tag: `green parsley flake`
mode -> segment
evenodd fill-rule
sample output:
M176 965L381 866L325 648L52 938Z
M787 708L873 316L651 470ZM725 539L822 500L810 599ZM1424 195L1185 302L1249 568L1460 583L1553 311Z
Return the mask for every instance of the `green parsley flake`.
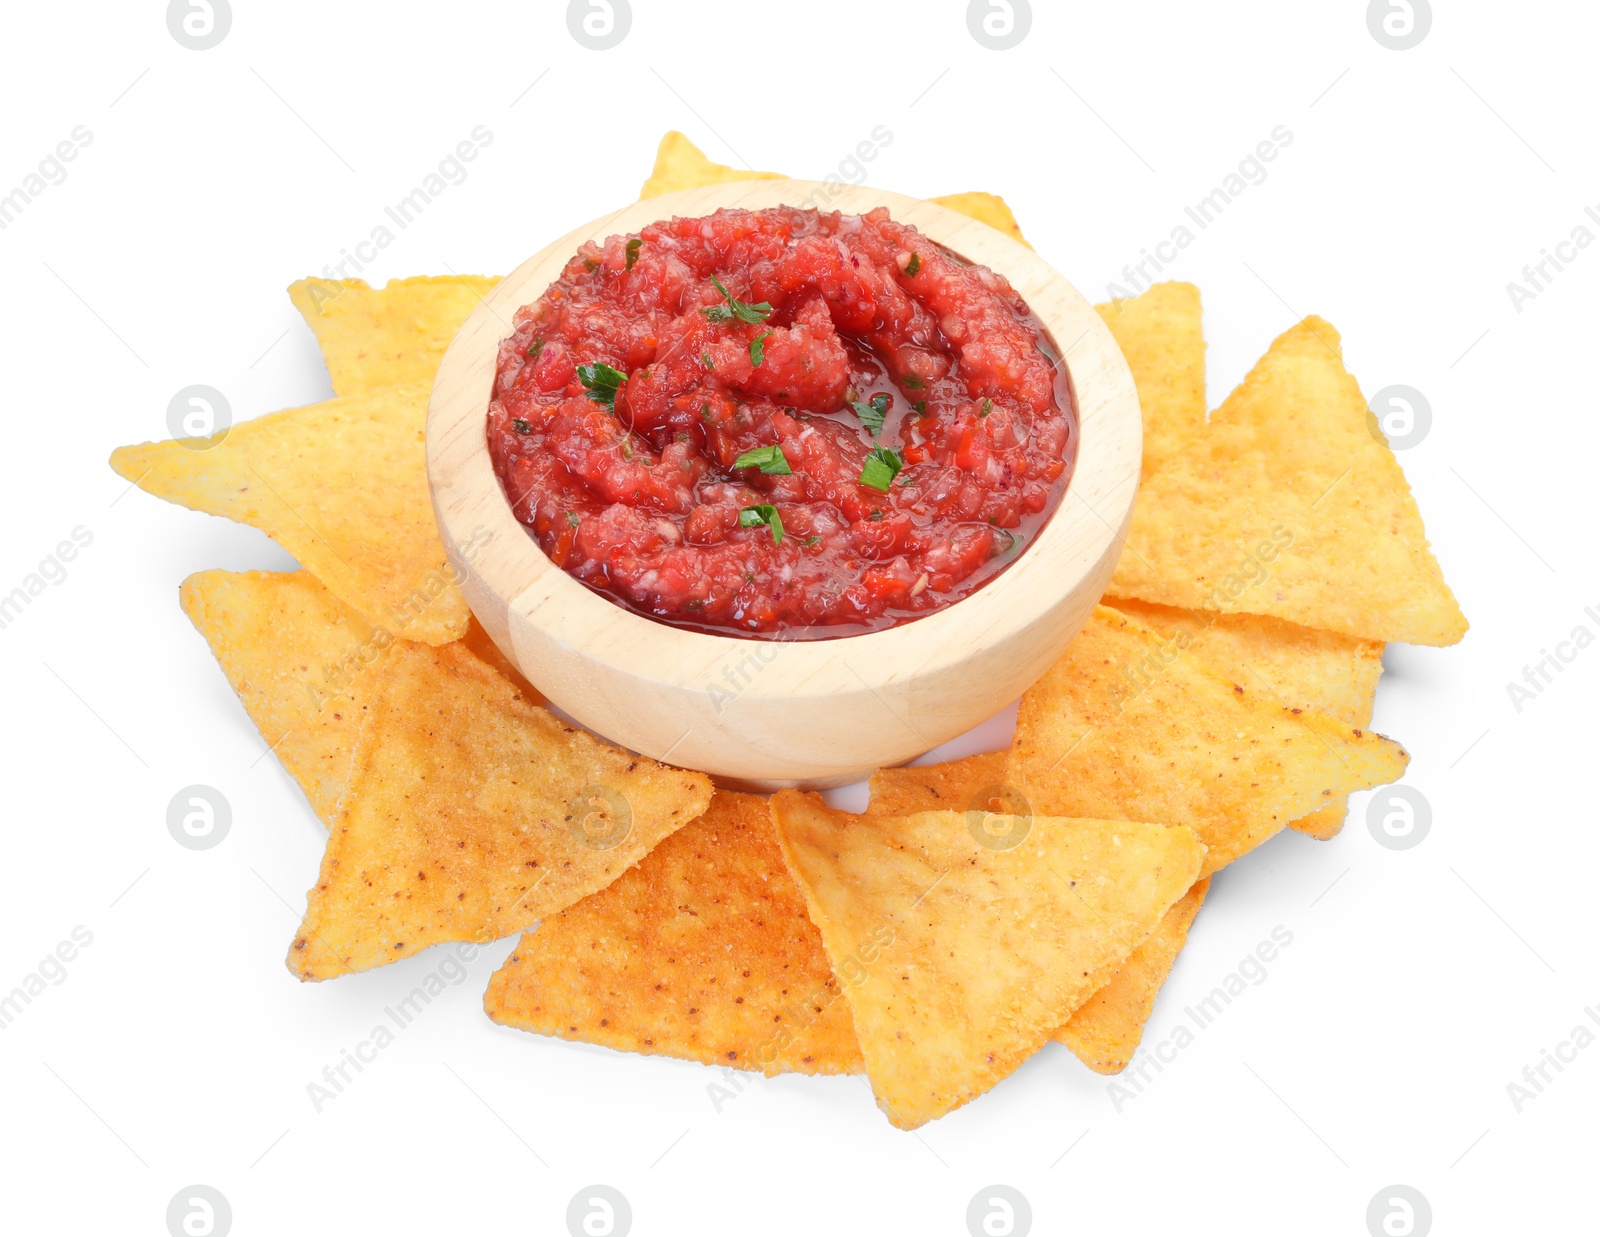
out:
M733 468L758 467L764 475L792 475L792 470L780 445L773 444L751 449L741 454L734 462Z
M859 479L859 483L886 493L894 479L904 467L904 460L898 448L879 446L867 454Z
M765 525L769 527L774 545L781 544L783 537L783 525L776 507L768 503L742 508L739 517L740 528L752 528Z
M818 534L814 534L801 540L801 544L808 548L812 547L820 543L823 538Z
M921 265L919 254L913 251L904 271L905 276L912 277L916 275L920 269Z
M725 304L702 307L701 312L710 320L716 322L735 320L749 324L761 324L773 311L773 307L767 302L751 304L733 297L716 277L710 279L720 295L724 298Z
M926 388L926 383L914 374L907 374L902 377L900 381L902 386L909 390L920 390Z
M577 374L590 399L602 404L614 412L617 391L627 378L626 374L604 363L597 363L577 366Z
M518 418L514 418L512 423L515 429L518 434L526 435L531 433L531 425L526 420Z
M625 246L626 260L626 270L631 271L635 265L642 243L642 238L635 237L629 240Z
M989 398L985 398L982 402L979 414L981 418L986 417L992 411L993 401Z
M574 529L578 528L580 523L580 517L574 512L569 511L565 514L570 527Z
M752 341L749 346L749 353L752 365L759 367L764 359L764 341L772 335L772 331L765 331Z
M851 406L858 417L875 438L882 432L889 403L889 395L880 392L871 397L869 401L852 401Z
M528 348L526 354L529 360L535 359L540 355L545 343L544 339L541 337L535 339Z

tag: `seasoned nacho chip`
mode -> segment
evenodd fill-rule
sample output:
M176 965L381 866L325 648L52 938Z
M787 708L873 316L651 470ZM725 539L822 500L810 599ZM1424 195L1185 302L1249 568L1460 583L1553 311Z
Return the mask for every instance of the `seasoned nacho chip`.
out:
M1008 752L1002 751L980 754L946 763L878 770L869 779L869 814L903 816L926 811L952 810L957 811L979 810L998 813L1009 810L1026 811L1021 805L989 801L989 796L977 801L987 788L1003 789Z
M851 1019L801 895L784 866L765 797L718 790L707 813L661 842L640 864L600 891L550 917L528 933L490 982L484 1007L494 1021L541 1034L763 1072L858 1073L863 1067Z
M1188 651L1200 657L1225 678L1265 689L1281 706L1316 710L1363 729L1370 724L1382 663L1383 644L1310 628L1263 616L1190 611L1119 599L1111 603L1119 610L1132 615L1167 639L1183 639ZM1338 833L1345 819L1346 796L1340 796L1324 808L1289 824L1293 829L1325 841Z
M301 788L321 821L331 821L347 781L355 740L370 700L372 669L394 641L379 639L372 624L329 592L308 572L279 573L259 571L239 573L216 570L191 574L180 587L180 604L210 648L262 737Z
M1138 497L1125 550L1109 590L1111 596L1227 613L1258 613L1369 640L1441 645L1457 642L1467 624L1428 546L1421 518L1401 469L1341 357L1339 336L1328 323L1312 316L1280 336L1189 447L1149 478Z
M1208 888L1209 877L1199 881L1168 910L1155 931L1134 950L1107 983L1084 1004L1054 1036L1092 1069L1112 1074L1124 1067L1142 1037L1142 1030ZM878 771L870 780L869 814L907 815L932 809L1029 811L1019 792L1005 784L1007 752L982 754L943 764Z
M669 131L659 144L655 167L639 193L641 200L673 192L714 184L757 179L791 179L784 174L741 170L712 162L681 132ZM993 227L1028 245L1009 207L1000 196L982 192L970 192L929 199Z
M1148 820L1191 827L1208 848L1203 873L1208 875L1261 843L1289 823L1349 792L1389 783L1401 775L1409 758L1396 743L1313 710L1284 708L1263 688L1222 678L1205 662L1132 617L1100 606L1054 666L1023 696L1007 777L1030 802L1034 812Z
M783 174L741 170L713 162L680 131L668 131L659 144L654 169L640 190L640 198L645 199L669 193L711 184L760 179L787 179Z
M1087 1000L1054 1036L1095 1072L1112 1075L1124 1069L1137 1049L1159 993L1187 939L1188 932L1209 889L1210 877L1197 881L1165 914L1156 930L1133 951L1110 981Z
M802 891L850 1006L870 1082L881 1107L898 1128L916 1128L990 1089L1036 1051L1082 1002L1102 985L1196 879L1205 849L1188 829L1115 821L1022 817L931 812L904 817L850 816L827 808L819 798L785 790L770 801L784 858Z
M458 639L467 631L468 608L446 560L429 497L423 439L429 388L418 384L340 398L243 422L210 440L174 440L119 448L110 457L114 471L159 498L257 527L276 540L342 600L393 635L437 645Z
M468 629L461 642L466 648L505 677L529 703L538 704L544 703L545 698L499 648L475 616L471 616Z
M395 640L335 597L308 572L233 572L214 570L192 574L180 587L180 604L211 648L225 675L272 752L301 787L320 821L331 821L346 783L359 725L369 703L376 668ZM501 671L533 703L541 698L490 642L474 619L463 645Z
M1205 346L1199 290L1191 283L1167 282L1154 285L1138 296L1099 304L1095 307L1111 331L1132 370L1144 423L1142 477L1148 478L1181 452L1206 424Z
M668 835L706 810L711 784L704 775L672 769L606 745L523 700L503 677L460 645L438 648L398 641L381 668L356 745L346 788L288 965L301 979L323 979L380 965L445 941L486 941L510 934L606 886Z
M336 395L356 395L389 386L416 383L431 384L446 348L466 319L498 281L498 277L448 275L395 279L377 290L362 280L304 279L287 289L293 302L317 337Z
M997 195L979 191L933 197L929 200L984 223L1011 237L1029 248L1033 248L1023 234L1008 204Z

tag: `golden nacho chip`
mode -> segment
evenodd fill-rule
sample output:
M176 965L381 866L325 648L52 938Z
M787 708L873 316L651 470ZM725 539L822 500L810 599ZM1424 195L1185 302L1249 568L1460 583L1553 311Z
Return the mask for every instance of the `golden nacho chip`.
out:
M1144 429L1142 477L1147 478L1177 455L1206 425L1205 346L1199 290L1191 283L1167 282L1154 285L1138 296L1095 305L1115 339L1132 371L1142 411Z
M1392 782L1402 774L1410 757L1394 742L1313 710L1282 707L1266 689L1220 677L1209 664L1130 616L1099 606L1059 660L1023 697L1007 777L1038 813L1138 819L1191 827L1208 848L1203 873L1208 875L1260 844L1289 823L1347 793Z
M157 497L262 529L329 588L373 623L407 639L439 645L462 637L468 628L468 608L445 557L429 497L423 439L429 388L416 384L340 398L243 422L208 440L175 440L118 448L110 457L114 471Z
M1140 1041L1145 1024L1210 884L1204 877L1169 909L1154 932L1130 954L1121 966L1054 1036L1086 1064L1099 1072L1114 1073L1123 1068ZM943 764L878 771L870 781L869 814L908 815L919 811L947 809L1027 812L1023 795L1005 783L1007 752L982 754Z
M1185 451L1152 476L1142 489L1109 595L1183 607L1265 615L1370 640L1442 645L1457 642L1468 626L1428 546L1421 518L1402 471L1341 357L1339 336L1328 323L1312 316L1281 335Z
M604 889L552 916L528 933L490 982L484 1005L493 1021L539 1033L616 1048L761 1071L819 1073L859 1072L863 1066L851 1019L801 895L784 866L765 797L718 790L707 813L664 840L639 864Z
M1226 679L1263 688L1282 706L1317 710L1362 729L1370 725L1382 663L1383 644L1301 626L1264 616L1197 612L1118 599L1112 603L1120 611L1134 616L1168 640L1182 639L1188 651L1200 657ZM1325 841L1338 833L1346 817L1346 797L1340 796L1329 805L1290 824L1290 828Z
M377 290L362 280L304 279L288 288L291 299L317 337L336 395L362 394L389 386L416 383L431 384L444 353L462 324L498 281L498 277L448 275L395 279Z
M523 700L509 682L459 644L440 648L397 641L379 674L353 756L347 787L288 964L302 979L323 979L381 965L442 941L490 941L522 929L606 886L668 835L703 812L710 801L711 782L702 774L676 770L606 745Z
M1205 849L1189 829L1116 821L974 815L932 811L906 817L852 816L826 808L819 798L785 790L770 801L784 859L802 891L848 1002L874 1094L894 1125L910 1130L986 1092L1034 1053L1087 997L1102 986L1196 879Z
M207 641L227 679L270 748L304 792L319 820L331 822L347 779L359 725L369 703L375 670L394 640L335 597L308 572L233 572L214 570L192 574L180 587L180 604ZM464 646L502 671L532 703L541 698L500 654L473 619Z
M659 145L655 167L639 193L641 200L672 192L714 184L757 179L791 179L784 174L741 170L711 162L682 132L668 131ZM938 196L930 200L985 223L1028 245L1009 207L1001 197L982 192Z
M543 704L545 698L499 648L475 616L471 616L468 628L461 642L463 646L507 679L530 704Z
M680 131L668 131L660 142L654 167L640 192L641 200L669 193L711 184L760 179L789 179L778 173L740 170L713 162Z
M1089 998L1054 1036L1091 1069L1103 1074L1116 1074L1126 1067L1139 1045L1159 992L1168 977L1209 888L1210 877L1197 881L1167 912L1156 929L1130 955L1109 982Z
M227 679L266 743L302 789L320 821L331 821L345 786L357 735L370 699L371 668L394 642L378 640L372 624L329 592L308 572L232 572L213 570L191 574L179 588L182 608L209 645Z
M1009 236L1031 249L1033 248L1022 232L1008 204L1000 196L984 192L969 192L934 197L929 200L984 223Z
M925 811L949 810L960 811L979 810L998 813L1008 810L1014 805L990 801L991 796L978 797L988 788L1002 789L1005 783L1007 751L980 754L945 763L878 770L869 779L869 814L903 816Z

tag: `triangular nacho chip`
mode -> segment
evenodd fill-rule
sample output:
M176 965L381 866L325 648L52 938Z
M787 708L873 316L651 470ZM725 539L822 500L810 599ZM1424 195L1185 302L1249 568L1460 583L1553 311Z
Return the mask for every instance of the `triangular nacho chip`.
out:
M1085 1064L1101 1074L1115 1074L1125 1068L1139 1044L1158 995L1187 939L1188 933L1210 886L1209 877L1196 882L1166 913L1156 930L1132 952L1112 979L1086 1001L1054 1036Z
M290 969L304 979L321 979L378 966L443 941L489 941L522 929L606 886L668 835L706 810L711 784L703 774L676 770L606 745L523 700L503 677L459 644L440 648L397 642L381 668L356 745L347 785L303 923L288 957Z
M1187 937L1188 931L1209 886L1209 877L1199 881L1168 910L1155 931L1132 952L1113 976L1078 1009L1055 1036L1092 1069L1109 1074L1122 1070L1138 1044L1157 995ZM877 771L870 780L869 814L905 815L928 810L1029 811L1023 795L1005 782L1007 752L980 755L942 764Z
M741 170L712 162L682 132L668 131L659 144L655 167L639 193L641 200L669 193L713 184L760 179L791 179L784 174ZM930 200L985 223L1028 245L1008 205L998 196L981 191L935 197Z
M1119 610L1132 615L1167 639L1182 638L1187 648L1225 678L1264 689L1281 706L1316 710L1363 729L1371 722L1376 691L1382 671L1383 644L1306 627L1263 616L1190 611L1119 599L1111 603ZM1290 824L1290 828L1325 841L1343 828L1347 799L1341 795L1327 806Z
M869 779L869 814L904 816L926 811L960 811L979 810L999 813L1010 810L1025 811L1023 806L991 801L999 796L984 795L985 789L1004 787L1008 752L1002 751L976 755L950 762L923 766L906 766L875 771Z
M1099 304L1095 307L1111 331L1132 371L1141 407L1144 427L1142 476L1146 479L1176 457L1206 425L1205 346L1199 290L1191 283L1167 282L1154 285L1138 296Z
M705 185L757 179L789 179L777 173L742 170L713 162L680 131L668 131L659 144L654 169L640 190L640 198L645 199Z
M369 704L372 669L394 642L379 642L372 624L339 600L306 571L290 573L206 571L189 576L180 588L180 604L209 647L266 743L302 789L320 821L331 821L345 786L360 724Z
M377 290L361 279L331 280L314 278L298 281L288 289L292 301L316 335L336 396L362 394L395 384L432 383L443 354L465 320L498 281L498 277L448 275L395 279Z
M1191 827L1208 847L1203 874L1208 875L1261 843L1289 823L1349 792L1393 782L1405 769L1408 757L1398 744L1315 711L1284 708L1264 689L1222 678L1205 662L1128 615L1099 606L1059 660L1023 697L1007 775L1035 812L1147 820Z
M966 812L929 812L906 817L850 816L827 808L819 798L786 791L773 796L772 808L786 864L799 884L847 998L874 1094L894 1125L908 1130L943 1115L994 1086L1037 1050L1080 1004L1103 984L1196 879L1204 849L1188 829L1117 821L982 816L973 827Z
M320 821L331 822L346 783L359 725L369 703L375 671L394 641L323 587L310 572L232 572L216 570L192 574L180 587L180 604L209 645L229 682L271 750L303 790ZM494 646L474 619L462 644L504 674L533 703L541 698Z
M1009 236L1031 249L1032 245L1028 242L1008 204L1000 196L979 191L932 197L929 200L984 223Z
M484 1005L492 1020L540 1034L763 1072L842 1073L864 1068L849 1014L801 895L784 866L765 797L717 791L706 814L661 842L640 864L603 889L550 918L528 933L490 982Z
M439 644L462 638L468 627L468 608L444 554L429 496L423 438L429 388L417 384L336 399L243 422L209 440L173 440L116 449L110 460L114 471L159 498L257 527L283 546L334 593L376 625L407 639Z
M1338 333L1314 316L1281 335L1185 451L1158 470L1142 488L1109 595L1183 607L1268 615L1369 640L1444 645L1459 641L1468 626L1428 546L1421 518L1402 471L1342 358Z

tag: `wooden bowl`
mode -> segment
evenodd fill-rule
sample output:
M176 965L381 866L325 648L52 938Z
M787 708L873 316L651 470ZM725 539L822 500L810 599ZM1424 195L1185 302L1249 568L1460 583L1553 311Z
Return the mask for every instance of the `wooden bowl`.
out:
M655 759L708 772L729 783L761 789L835 786L910 760L991 716L1037 680L1074 636L1103 592L1124 541L1141 467L1141 415L1131 375L1113 338L1089 302L1031 250L992 228L942 206L870 188L783 179L707 186L640 202L580 228L543 249L501 282L468 319L449 347L435 381L426 430L428 472L439 528L469 604L498 646L555 705L600 736ZM831 639L774 641L690 632L635 614L588 589L550 561L512 511L492 466L485 437L499 341L511 333L513 312L539 298L581 244L674 216L695 217L726 207L764 208L781 204L863 213L878 206L964 257L1004 274L1047 328L1069 372L1080 430L1075 469L1059 508L1013 564L970 596L928 616L887 630Z

